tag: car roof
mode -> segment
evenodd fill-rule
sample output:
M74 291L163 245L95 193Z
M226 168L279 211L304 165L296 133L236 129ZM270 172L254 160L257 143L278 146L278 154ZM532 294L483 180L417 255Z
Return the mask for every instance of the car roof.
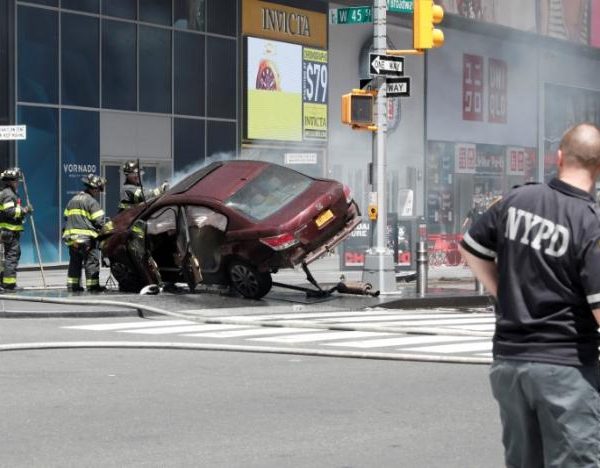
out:
M224 201L236 192L250 180L254 179L257 175L271 164L263 161L239 160L231 160L215 162L189 175L169 190L169 194L184 194L185 197L199 197L204 198L208 197L220 201Z

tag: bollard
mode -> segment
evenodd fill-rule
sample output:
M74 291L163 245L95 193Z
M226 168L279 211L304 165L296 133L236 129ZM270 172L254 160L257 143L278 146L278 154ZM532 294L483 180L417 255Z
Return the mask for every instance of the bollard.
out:
M485 293L485 289L483 284L476 278L475 281L475 289L478 295L484 295Z
M417 294L422 297L426 294L428 287L427 283L428 281L428 252L427 243L424 241L418 241L416 247L417 248L416 257L417 279L416 277L417 285Z

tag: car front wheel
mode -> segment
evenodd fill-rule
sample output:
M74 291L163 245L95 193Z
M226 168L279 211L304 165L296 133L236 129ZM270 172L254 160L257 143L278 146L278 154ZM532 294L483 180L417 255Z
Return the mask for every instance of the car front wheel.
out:
M233 261L229 266L228 270L229 274L229 278L234 289L243 296L250 299L260 299L269 292L272 286L272 281L271 274L267 272L260 272L253 266L241 261Z

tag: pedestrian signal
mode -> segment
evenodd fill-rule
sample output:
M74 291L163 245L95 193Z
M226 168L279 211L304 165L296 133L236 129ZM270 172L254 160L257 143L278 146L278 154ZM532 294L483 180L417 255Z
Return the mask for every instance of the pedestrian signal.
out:
M342 119L342 123L350 125L354 128L364 128L372 130L375 129L374 124L374 95L372 92L356 89L351 92L342 96L342 110L341 115Z

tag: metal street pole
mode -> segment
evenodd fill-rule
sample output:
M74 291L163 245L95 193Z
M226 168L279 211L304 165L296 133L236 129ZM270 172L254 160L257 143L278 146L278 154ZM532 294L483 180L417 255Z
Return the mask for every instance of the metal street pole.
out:
M362 280L372 284L374 289L378 289L383 294L397 292L395 277L395 264L392 253L387 247L387 212L386 189L386 147L387 113L386 80L384 76L377 76L372 80L377 93L375 101L376 122L377 128L375 139L375 151L373 155L374 188L377 195L377 204L378 214L375 222L376 236L376 245L366 254ZM386 0L374 0L373 14L374 28L374 54L385 54L387 50L387 4Z

